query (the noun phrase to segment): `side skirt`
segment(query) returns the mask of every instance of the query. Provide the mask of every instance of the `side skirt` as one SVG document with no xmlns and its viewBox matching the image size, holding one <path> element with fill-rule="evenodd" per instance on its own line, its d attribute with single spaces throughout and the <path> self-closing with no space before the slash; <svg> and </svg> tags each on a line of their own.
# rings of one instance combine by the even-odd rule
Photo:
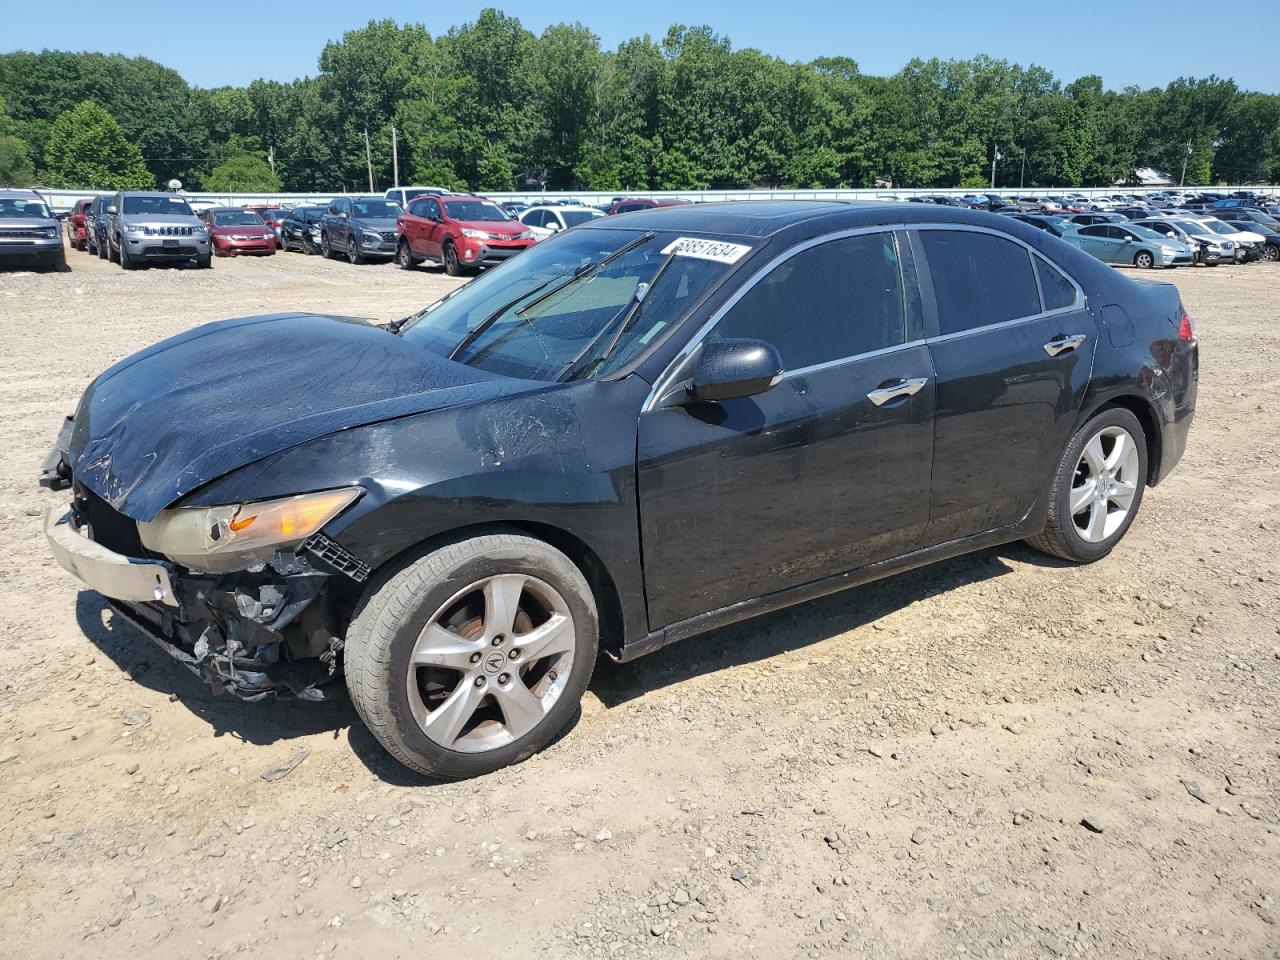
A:
<svg viewBox="0 0 1280 960">
<path fill-rule="evenodd" d="M 626 663 L 653 652 L 671 643 L 763 614 L 968 553 L 1033 536 L 1045 527 L 1045 511 L 1042 501 L 1038 499 L 1026 516 L 1018 522 L 973 536 L 951 541 L 747 601 L 740 602 L 673 623 L 625 645 L 618 652 L 609 654 L 617 662 Z"/>
</svg>

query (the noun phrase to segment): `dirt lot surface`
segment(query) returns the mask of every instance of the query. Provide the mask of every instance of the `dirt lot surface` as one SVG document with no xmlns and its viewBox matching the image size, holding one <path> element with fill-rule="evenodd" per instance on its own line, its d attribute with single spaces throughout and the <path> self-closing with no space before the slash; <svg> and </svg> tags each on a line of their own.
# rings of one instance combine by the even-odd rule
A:
<svg viewBox="0 0 1280 960">
<path fill-rule="evenodd" d="M 1145 500 L 1138 523 L 1111 557 L 1085 569 L 1058 565 L 1020 545 L 982 552 L 675 645 L 625 668 L 602 663 L 575 727 L 546 752 L 521 766 L 467 783 L 421 783 L 382 753 L 346 704 L 245 703 L 215 697 L 55 566 L 47 555 L 39 515 L 58 497 L 35 486 L 39 465 L 83 387 L 103 367 L 159 339 L 212 319 L 297 308 L 391 320 L 435 298 L 455 283 L 434 271 L 355 266 L 296 255 L 131 273 L 72 251 L 70 274 L 0 274 L 0 539 L 8 554 L 0 572 L 0 955 L 17 958 L 358 957 L 1127 957 L 1272 958 L 1280 954 L 1280 267 L 1258 265 L 1161 273 L 1180 287 L 1202 343 L 1200 410 L 1182 466 Z M 302 748 L 311 752 L 282 780 L 261 777 Z"/>
</svg>

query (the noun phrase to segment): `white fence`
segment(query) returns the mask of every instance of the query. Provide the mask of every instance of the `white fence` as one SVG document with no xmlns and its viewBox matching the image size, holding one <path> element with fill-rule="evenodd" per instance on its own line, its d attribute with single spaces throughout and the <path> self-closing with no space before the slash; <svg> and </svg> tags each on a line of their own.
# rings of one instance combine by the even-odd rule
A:
<svg viewBox="0 0 1280 960">
<path fill-rule="evenodd" d="M 628 196 L 684 199 L 698 202 L 732 200 L 813 199 L 871 200 L 920 195 L 960 195 L 988 193 L 988 188 L 938 188 L 894 189 L 851 188 L 847 189 L 760 189 L 669 191 L 585 191 L 505 192 L 477 191 L 494 200 L 534 203 L 554 199 L 576 198 L 591 205 L 611 202 L 615 197 Z M 183 194 L 192 200 L 210 201 L 229 206 L 270 203 L 291 206 L 303 204 L 327 204 L 331 198 L 339 196 L 357 197 L 371 195 L 365 192 L 331 193 L 271 193 L 267 194 L 190 192 Z M 998 186 L 994 192 L 1011 196 L 1074 193 L 1092 196 L 1116 193 L 1139 194 L 1152 192 L 1161 188 L 1123 187 L 1016 189 Z M 109 195 L 112 191 L 84 191 L 37 188 L 57 213 L 66 212 L 78 201 L 100 194 Z M 1273 185 L 1220 185 L 1185 189 L 1224 192 L 1240 190 L 1274 190 Z"/>
</svg>

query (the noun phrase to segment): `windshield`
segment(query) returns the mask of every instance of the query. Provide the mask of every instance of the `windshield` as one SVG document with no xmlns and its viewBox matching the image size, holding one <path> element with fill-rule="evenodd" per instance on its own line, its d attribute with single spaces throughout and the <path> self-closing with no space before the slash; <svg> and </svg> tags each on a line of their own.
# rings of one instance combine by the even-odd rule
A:
<svg viewBox="0 0 1280 960">
<path fill-rule="evenodd" d="M 559 213 L 567 227 L 572 227 L 590 220 L 599 218 L 603 215 L 594 211 L 565 209 L 562 208 Z"/>
<path fill-rule="evenodd" d="M 396 218 L 400 212 L 400 206 L 393 202 L 381 200 L 371 200 L 369 201 L 353 201 L 353 216 L 357 218 Z"/>
<path fill-rule="evenodd" d="M 223 211 L 217 211 L 212 214 L 215 226 L 251 226 L 262 227 L 264 223 L 261 217 L 254 212 L 242 210 Z"/>
<path fill-rule="evenodd" d="M 0 218 L 29 218 L 52 219 L 48 209 L 43 202 L 33 200 L 9 198 L 1 198 L 0 203 Z"/>
<path fill-rule="evenodd" d="M 662 254 L 671 239 L 633 231 L 595 229 L 562 234 L 535 246 L 500 268 L 486 273 L 420 313 L 404 327 L 404 337 L 442 355 L 502 375 L 542 381 L 605 376 L 622 367 L 686 313 L 726 273 L 728 265 L 712 260 Z M 593 269 L 612 254 L 615 258 Z"/>
<path fill-rule="evenodd" d="M 508 213 L 493 203 L 486 201 L 446 201 L 444 205 L 449 216 L 455 220 L 466 221 L 480 221 L 485 222 L 498 221 L 503 222 L 513 219 Z"/>
<path fill-rule="evenodd" d="M 127 215 L 136 215 L 140 214 L 166 216 L 194 216 L 186 200 L 180 197 L 166 196 L 125 196 L 123 200 L 123 207 L 122 214 Z"/>
</svg>

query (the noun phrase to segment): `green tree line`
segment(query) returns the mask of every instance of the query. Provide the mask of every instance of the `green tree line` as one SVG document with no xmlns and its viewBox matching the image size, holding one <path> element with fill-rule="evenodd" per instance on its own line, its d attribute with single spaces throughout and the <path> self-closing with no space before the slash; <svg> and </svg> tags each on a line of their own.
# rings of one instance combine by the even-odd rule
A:
<svg viewBox="0 0 1280 960">
<path fill-rule="evenodd" d="M 871 186 L 884 179 L 896 186 L 979 186 L 989 182 L 994 157 L 997 186 L 1111 185 L 1150 165 L 1194 184 L 1280 181 L 1280 96 L 1240 90 L 1231 79 L 1179 77 L 1162 88 L 1107 90 L 1097 75 L 1064 82 L 1044 68 L 980 56 L 970 60 L 914 59 L 892 77 L 868 76 L 847 56 L 790 63 L 755 49 L 737 49 L 710 27 L 674 25 L 661 40 L 638 36 L 610 51 L 582 24 L 558 24 L 537 35 L 497 9 L 486 9 L 474 21 L 434 37 L 423 26 L 376 20 L 324 46 L 314 75 L 287 83 L 259 79 L 243 87 L 191 88 L 175 70 L 147 59 L 97 53 L 17 52 L 0 56 L 0 183 L 39 182 L 52 186 L 109 187 L 180 178 L 189 188 L 321 191 L 366 189 L 370 157 L 378 189 L 392 182 L 392 128 L 397 131 L 401 182 L 480 189 L 577 188 L 625 192 L 654 189 Z"/>
</svg>

